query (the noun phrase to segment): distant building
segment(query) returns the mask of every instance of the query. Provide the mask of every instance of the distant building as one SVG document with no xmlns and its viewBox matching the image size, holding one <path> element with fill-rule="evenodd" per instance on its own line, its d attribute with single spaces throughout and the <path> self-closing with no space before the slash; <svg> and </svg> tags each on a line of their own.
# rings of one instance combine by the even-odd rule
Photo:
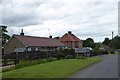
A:
<svg viewBox="0 0 120 80">
<path fill-rule="evenodd" d="M 77 37 L 73 34 L 72 33 L 71 31 L 67 31 L 69 32 L 65 34 L 61 37 L 59 39 L 64 45 L 65 43 L 65 47 L 66 46 L 69 48 L 82 48 L 82 41 Z"/>
<path fill-rule="evenodd" d="M 23 50 L 31 51 L 46 50 L 51 50 L 60 48 L 64 48 L 66 46 L 57 39 L 51 38 L 53 37 L 48 38 L 44 37 L 40 37 L 26 36 L 24 35 L 23 30 L 21 34 L 22 35 L 13 35 L 11 39 L 4 45 L 4 54 L 10 54 L 11 52 L 18 51 L 25 51 Z"/>
</svg>

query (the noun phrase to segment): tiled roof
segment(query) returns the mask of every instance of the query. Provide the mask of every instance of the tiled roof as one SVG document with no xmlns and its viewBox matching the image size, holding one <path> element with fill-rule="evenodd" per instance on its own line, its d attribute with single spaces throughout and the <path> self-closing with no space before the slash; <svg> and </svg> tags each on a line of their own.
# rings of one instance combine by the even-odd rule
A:
<svg viewBox="0 0 120 80">
<path fill-rule="evenodd" d="M 34 46 L 47 47 L 52 47 L 61 46 L 65 46 L 65 45 L 61 43 L 58 39 L 49 38 L 45 37 L 38 37 L 28 36 L 14 35 L 15 39 L 16 37 L 20 42 L 26 46 Z"/>
<path fill-rule="evenodd" d="M 61 41 L 80 41 L 79 37 L 78 39 L 74 34 L 71 34 L 67 33 L 61 37 L 60 40 Z"/>
</svg>

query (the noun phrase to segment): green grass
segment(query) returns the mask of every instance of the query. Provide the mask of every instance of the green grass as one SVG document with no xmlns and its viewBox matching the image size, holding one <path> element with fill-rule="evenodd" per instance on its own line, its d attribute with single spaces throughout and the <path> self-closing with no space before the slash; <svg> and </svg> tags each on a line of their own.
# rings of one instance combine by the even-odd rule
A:
<svg viewBox="0 0 120 80">
<path fill-rule="evenodd" d="M 68 59 L 56 61 L 42 64 L 40 64 L 28 67 L 23 68 L 10 71 L 6 72 L 3 73 L 3 78 L 64 78 L 69 76 L 79 70 L 85 67 L 86 66 L 87 66 L 96 62 L 100 61 L 100 59 L 96 58 L 89 58 L 87 59 Z"/>
</svg>

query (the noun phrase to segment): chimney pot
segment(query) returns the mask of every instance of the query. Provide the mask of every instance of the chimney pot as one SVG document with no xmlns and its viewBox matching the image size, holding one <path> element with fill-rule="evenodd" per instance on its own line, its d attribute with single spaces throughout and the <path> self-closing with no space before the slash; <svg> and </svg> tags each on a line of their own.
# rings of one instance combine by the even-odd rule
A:
<svg viewBox="0 0 120 80">
<path fill-rule="evenodd" d="M 22 28 L 20 35 L 24 36 L 23 30 Z"/>
<path fill-rule="evenodd" d="M 70 31 L 67 32 L 70 34 L 72 34 L 72 32 Z"/>
<path fill-rule="evenodd" d="M 52 38 L 51 34 L 49 37 L 50 38 Z"/>
</svg>

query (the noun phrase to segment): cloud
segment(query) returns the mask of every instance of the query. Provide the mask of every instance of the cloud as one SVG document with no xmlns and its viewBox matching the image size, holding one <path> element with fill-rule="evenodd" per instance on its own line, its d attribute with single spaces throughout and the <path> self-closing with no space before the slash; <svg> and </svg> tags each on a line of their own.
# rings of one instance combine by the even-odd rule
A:
<svg viewBox="0 0 120 80">
<path fill-rule="evenodd" d="M 103 40 L 104 37 L 110 37 L 111 39 L 111 31 L 114 31 L 115 35 L 117 35 L 117 29 L 118 31 L 117 23 L 118 23 L 117 2 L 119 0 L 113 0 L 115 1 L 109 0 L 111 1 L 105 0 L 100 0 L 102 1 L 96 0 L 90 0 L 92 1 L 86 0 L 34 0 L 36 1 L 30 0 L 20 0 L 22 1 L 17 0 L 13 0 L 12 2 L 5 3 L 1 3 L 5 5 L 2 10 L 2 23 L 8 25 L 9 34 L 15 33 L 18 34 L 20 33 L 20 29 L 22 29 L 23 28 L 26 35 L 41 36 L 49 36 L 50 34 L 54 36 L 61 36 L 65 33 L 70 30 L 71 31 L 79 37 L 83 39 L 87 38 L 88 37 L 92 37 L 99 40 L 97 40 L 95 41 Z M 97 37 L 101 37 L 102 38 L 101 40 Z"/>
</svg>

